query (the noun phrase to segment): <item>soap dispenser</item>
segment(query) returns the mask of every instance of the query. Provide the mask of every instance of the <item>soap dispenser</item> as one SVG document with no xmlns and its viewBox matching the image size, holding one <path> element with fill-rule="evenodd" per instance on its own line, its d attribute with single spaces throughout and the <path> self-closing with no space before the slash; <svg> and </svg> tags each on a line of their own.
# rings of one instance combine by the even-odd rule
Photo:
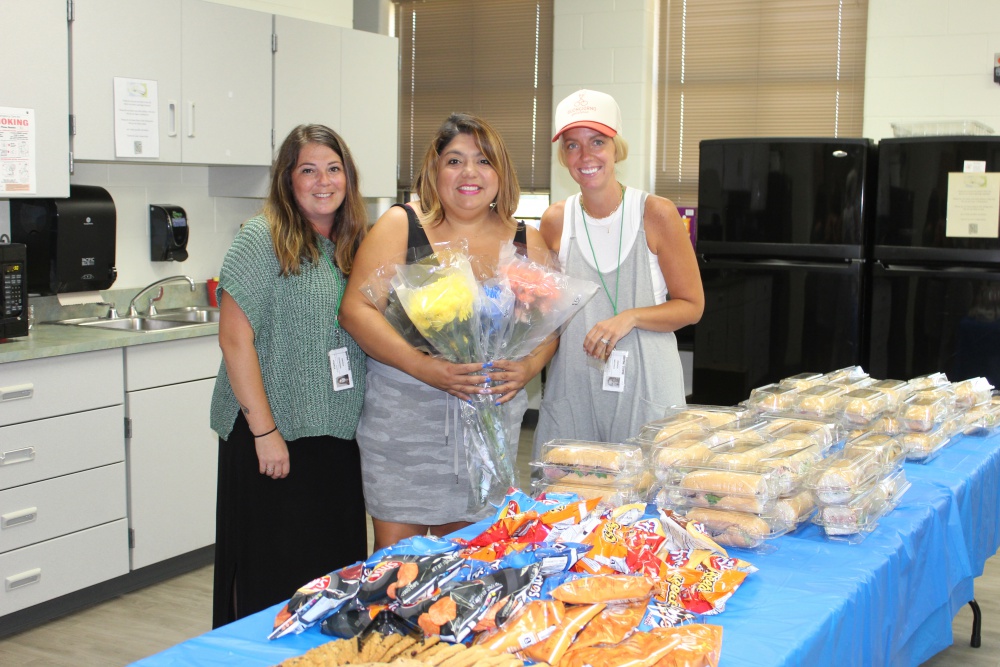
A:
<svg viewBox="0 0 1000 667">
<path fill-rule="evenodd" d="M 183 208 L 175 205 L 150 205 L 150 223 L 151 261 L 185 261 L 188 257 L 186 246 L 188 241 L 189 231 L 186 214 Z"/>
</svg>

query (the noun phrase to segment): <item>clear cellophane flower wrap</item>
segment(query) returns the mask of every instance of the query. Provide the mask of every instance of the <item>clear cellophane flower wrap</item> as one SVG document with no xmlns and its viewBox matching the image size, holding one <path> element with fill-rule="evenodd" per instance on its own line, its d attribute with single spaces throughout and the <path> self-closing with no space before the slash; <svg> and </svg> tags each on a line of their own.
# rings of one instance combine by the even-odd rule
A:
<svg viewBox="0 0 1000 667">
<path fill-rule="evenodd" d="M 571 319 L 597 293 L 598 285 L 590 281 L 570 277 L 554 267 L 535 262 L 515 253 L 511 245 L 510 252 L 503 252 L 497 267 L 497 276 L 505 282 L 514 296 L 514 307 L 503 347 L 497 358 L 510 359 L 519 359 L 528 355 L 540 345 L 554 339 Z"/>
</svg>

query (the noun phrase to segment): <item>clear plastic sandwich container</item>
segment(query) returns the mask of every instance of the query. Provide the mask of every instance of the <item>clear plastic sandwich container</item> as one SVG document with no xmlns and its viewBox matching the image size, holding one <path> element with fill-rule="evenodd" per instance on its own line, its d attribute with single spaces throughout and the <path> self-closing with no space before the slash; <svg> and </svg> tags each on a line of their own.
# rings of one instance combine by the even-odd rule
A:
<svg viewBox="0 0 1000 667">
<path fill-rule="evenodd" d="M 673 508 L 688 520 L 700 523 L 711 539 L 721 546 L 748 549 L 757 549 L 763 546 L 765 542 L 795 530 L 801 523 L 789 522 L 770 516 L 762 516 L 755 513 L 704 507 L 681 505 Z"/>
<path fill-rule="evenodd" d="M 877 389 L 868 387 L 849 391 L 841 396 L 840 413 L 847 422 L 858 425 L 867 425 L 890 410 L 892 403 L 889 395 Z"/>
<path fill-rule="evenodd" d="M 680 412 L 667 417 L 645 424 L 641 429 L 637 437 L 641 437 L 644 442 L 651 443 L 658 442 L 676 434 L 693 431 L 702 432 L 712 427 L 710 422 L 702 416 Z"/>
<path fill-rule="evenodd" d="M 873 383 L 866 388 L 880 391 L 886 394 L 889 398 L 890 405 L 888 409 L 892 410 L 896 409 L 900 403 L 914 391 L 910 384 L 906 381 L 894 379 L 883 379 Z"/>
<path fill-rule="evenodd" d="M 680 471 L 693 465 L 701 465 L 707 463 L 718 451 L 731 447 L 732 442 L 723 442 L 712 432 L 695 432 L 679 433 L 651 445 L 649 460 L 655 476 L 661 481 L 668 481 L 677 477 Z M 642 443 L 641 434 L 635 439 Z"/>
<path fill-rule="evenodd" d="M 643 449 L 638 444 L 594 442 L 565 439 L 556 439 L 544 443 L 541 447 L 538 461 L 533 462 L 540 466 L 567 467 L 590 470 L 595 472 L 631 474 L 642 470 L 644 466 Z"/>
<path fill-rule="evenodd" d="M 715 428 L 741 418 L 750 416 L 751 410 L 746 407 L 732 407 L 709 405 L 689 404 L 685 406 L 676 406 L 666 409 L 665 419 L 679 415 L 684 415 L 700 417 L 706 420 L 708 428 Z"/>
<path fill-rule="evenodd" d="M 954 411 L 954 396 L 935 390 L 919 391 L 903 401 L 897 411 L 896 416 L 901 426 L 905 431 L 918 432 L 926 432 L 931 430 L 937 425 L 945 421 Z"/>
<path fill-rule="evenodd" d="M 646 501 L 649 493 L 649 487 L 626 485 L 596 486 L 596 485 L 567 482 L 552 481 L 541 479 L 532 482 L 532 496 L 536 498 L 543 493 L 550 494 L 574 494 L 582 500 L 601 498 L 606 502 L 613 505 L 619 505 Z"/>
<path fill-rule="evenodd" d="M 828 457 L 818 464 L 805 485 L 811 490 L 818 504 L 823 505 L 845 504 L 868 491 L 887 472 L 879 457 L 879 453 L 873 449 L 857 448 L 849 449 L 845 449 Z"/>
<path fill-rule="evenodd" d="M 812 417 L 796 413 L 775 413 L 761 416 L 769 422 L 768 430 L 772 437 L 776 439 L 786 438 L 795 434 L 805 435 L 811 438 L 827 452 L 833 448 L 845 438 L 846 432 L 839 419 L 831 417 Z"/>
<path fill-rule="evenodd" d="M 928 389 L 950 384 L 946 374 L 942 372 L 935 372 L 928 374 L 918 376 L 908 381 L 911 389 L 917 391 Z"/>
<path fill-rule="evenodd" d="M 796 400 L 795 411 L 799 413 L 812 416 L 831 417 L 836 415 L 840 404 L 840 398 L 846 392 L 844 387 L 830 384 L 819 384 L 800 391 Z"/>
<path fill-rule="evenodd" d="M 985 377 L 977 377 L 953 383 L 953 387 L 956 399 L 956 404 L 959 408 L 966 409 L 989 403 L 991 399 L 993 387 Z"/>
<path fill-rule="evenodd" d="M 626 466 L 624 470 L 614 471 L 602 470 L 589 466 L 532 462 L 530 466 L 540 472 L 539 478 L 552 482 L 583 484 L 606 487 L 611 486 L 639 486 L 647 472 L 643 467 Z"/>
<path fill-rule="evenodd" d="M 794 387 L 777 384 L 771 384 L 752 389 L 747 402 L 752 409 L 759 412 L 779 412 L 790 411 L 793 407 L 798 390 Z"/>
<path fill-rule="evenodd" d="M 664 483 L 659 487 L 657 495 L 658 502 L 668 505 L 684 505 L 756 512 L 761 512 L 771 502 L 781 498 L 782 478 L 777 471 L 757 472 L 730 470 L 705 466 L 692 468 L 671 483 Z"/>
<path fill-rule="evenodd" d="M 771 445 L 788 443 L 791 447 L 760 460 L 756 466 L 760 471 L 771 470 L 777 475 L 779 488 L 779 495 L 783 497 L 798 493 L 803 487 L 809 475 L 824 459 L 823 451 L 818 445 L 810 443 L 800 443 L 796 444 L 791 440 L 777 441 Z"/>
<path fill-rule="evenodd" d="M 712 430 L 717 435 L 720 441 L 749 442 L 765 443 L 773 439 L 768 431 L 769 421 L 755 417 L 744 417 L 731 421 Z"/>
<path fill-rule="evenodd" d="M 910 483 L 906 478 L 905 471 L 901 468 L 881 479 L 865 493 L 842 505 L 821 506 L 813 518 L 813 522 L 823 527 L 826 536 L 831 539 L 857 543 L 861 541 L 876 528 L 880 519 L 897 506 L 901 498 L 910 487 Z"/>
<path fill-rule="evenodd" d="M 956 418 L 937 423 L 931 430 L 920 432 L 904 432 L 897 436 L 906 451 L 906 460 L 918 463 L 928 463 L 939 455 L 941 451 L 950 443 L 952 438 L 963 429 L 960 418 Z"/>
<path fill-rule="evenodd" d="M 870 385 L 875 382 L 864 369 L 859 366 L 852 366 L 824 374 L 823 379 L 823 383 L 843 387 L 848 391 L 865 387 Z"/>
<path fill-rule="evenodd" d="M 789 387 L 801 391 L 809 388 L 815 385 L 823 383 L 823 375 L 820 373 L 805 372 L 786 377 L 780 380 L 778 384 L 783 387 Z"/>
<path fill-rule="evenodd" d="M 850 453 L 848 450 L 861 449 L 874 451 L 884 470 L 892 470 L 898 467 L 906 458 L 906 449 L 902 442 L 895 436 L 887 434 L 869 432 L 850 440 L 845 444 L 844 451 Z"/>
<path fill-rule="evenodd" d="M 964 415 L 964 423 L 963 434 L 983 437 L 995 433 L 1000 427 L 1000 404 L 996 405 L 988 403 L 983 405 L 972 408 Z"/>
</svg>

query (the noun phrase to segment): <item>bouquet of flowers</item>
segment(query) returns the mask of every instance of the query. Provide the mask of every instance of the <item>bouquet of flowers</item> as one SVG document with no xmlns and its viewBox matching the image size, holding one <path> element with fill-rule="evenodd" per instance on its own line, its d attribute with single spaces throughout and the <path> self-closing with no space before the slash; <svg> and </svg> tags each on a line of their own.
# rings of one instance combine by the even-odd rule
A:
<svg viewBox="0 0 1000 667">
<path fill-rule="evenodd" d="M 494 274 L 480 282 L 476 278 L 472 260 L 462 247 L 442 246 L 419 262 L 382 267 L 363 290 L 394 328 L 415 347 L 455 363 L 475 363 L 522 358 L 555 335 L 597 291 L 597 284 L 572 278 L 517 255 L 512 245 L 502 252 Z M 508 425 L 507 410 L 490 395 L 475 395 L 461 408 L 467 434 L 467 465 L 471 482 L 469 507 L 472 511 L 501 500 L 509 487 L 517 485 L 513 453 L 508 445 L 515 436 L 517 425 Z"/>
</svg>

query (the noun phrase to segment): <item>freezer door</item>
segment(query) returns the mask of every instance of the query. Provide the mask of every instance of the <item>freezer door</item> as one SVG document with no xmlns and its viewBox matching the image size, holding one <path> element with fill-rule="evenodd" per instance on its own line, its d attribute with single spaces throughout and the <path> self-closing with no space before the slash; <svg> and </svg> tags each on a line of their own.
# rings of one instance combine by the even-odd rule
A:
<svg viewBox="0 0 1000 667">
<path fill-rule="evenodd" d="M 942 370 L 952 381 L 981 376 L 987 377 L 994 386 L 1000 386 L 1000 269 L 912 266 L 877 263 L 872 268 L 872 315 L 870 329 L 870 372 L 874 377 L 904 379 Z"/>
<path fill-rule="evenodd" d="M 769 260 L 751 261 L 714 260 L 702 257 L 699 261 L 706 298 L 705 313 L 695 328 L 692 402 L 721 405 L 732 405 L 747 398 L 751 389 L 797 373 L 809 371 L 824 372 L 862 363 L 865 355 L 863 333 L 866 329 L 862 262 L 814 263 Z"/>
</svg>

